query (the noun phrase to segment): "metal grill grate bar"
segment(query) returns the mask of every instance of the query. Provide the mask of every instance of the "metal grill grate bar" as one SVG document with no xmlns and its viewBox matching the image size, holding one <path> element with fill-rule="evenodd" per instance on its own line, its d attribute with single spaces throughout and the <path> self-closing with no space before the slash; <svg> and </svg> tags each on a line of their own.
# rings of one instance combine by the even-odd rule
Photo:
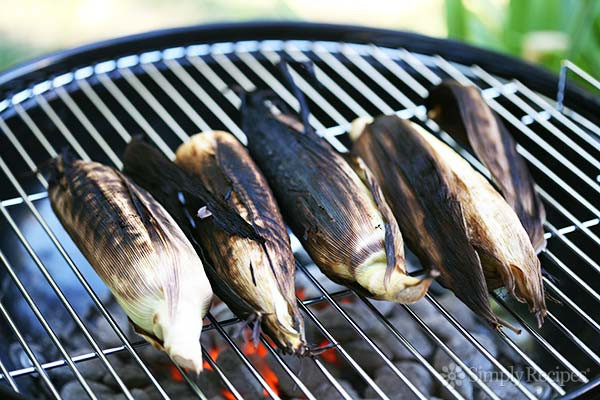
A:
<svg viewBox="0 0 600 400">
<path fill-rule="evenodd" d="M 59 96 L 81 123 L 89 133 L 100 146 L 104 152 L 115 166 L 120 169 L 122 168 L 122 162 L 112 149 L 106 142 L 90 121 L 64 88 L 60 87 L 56 89 Z"/>
<path fill-rule="evenodd" d="M 131 394 L 102 352 L 98 344 L 93 338 L 81 319 L 42 262 L 13 219 L 4 208 L 0 208 L 0 211 L 13 230 L 23 246 L 29 254 L 43 275 L 74 321 L 79 327 L 90 344 L 97 353 L 107 369 L 112 375 L 127 397 L 132 399 Z M 0 156 L 0 168 L 19 192 L 21 196 L 25 197 L 25 193 L 14 176 L 10 171 L 2 158 Z M 25 201 L 36 218 L 43 222 L 41 215 L 36 211 L 32 204 Z M 23 294 L 28 292 L 22 285 L 18 285 Z M 8 263 L 5 263 L 12 275 L 14 274 L 11 269 Z M 73 367 L 72 360 L 67 359 L 68 363 Z M 61 352 L 65 354 L 64 349 L 59 346 Z M 79 380 L 83 383 L 83 378 Z"/>
<path fill-rule="evenodd" d="M 300 307 L 316 325 L 317 327 L 330 342 L 334 344 L 336 349 L 356 371 L 360 376 L 377 394 L 379 396 L 384 399 L 389 399 L 385 393 L 382 390 L 364 370 L 346 351 L 335 339 L 329 331 L 325 328 L 314 314 L 313 312 L 300 301 L 299 303 Z M 417 390 L 416 395 L 422 398 L 423 396 L 421 392 Z M 336 388 L 341 395 L 342 393 L 339 389 L 341 385 L 336 386 Z M 344 390 L 344 391 L 348 397 L 348 393 Z"/>
<path fill-rule="evenodd" d="M 9 179 L 35 218 L 40 224 L 52 242 L 90 296 L 117 335 L 123 342 L 145 373 L 163 396 L 167 396 L 154 377 L 143 363 L 123 334 L 84 278 L 54 234 L 50 229 L 31 201 L 27 197 L 23 189 L 2 159 L 0 157 L 0 166 L 4 173 Z M 109 371 L 115 378 L 117 382 L 124 390 L 126 394 L 129 392 L 94 340 L 66 299 L 39 258 L 34 253 L 20 230 L 8 213 L 5 208 L 0 206 L 0 210 L 11 226 L 28 252 L 35 262 L 42 273 L 74 319 Z M 37 172 L 37 168 L 7 125 L 1 119 L 0 127 L 15 146 L 22 157 L 44 187 L 49 187 L 46 179 Z M 52 147 L 52 153 L 57 153 Z"/>
<path fill-rule="evenodd" d="M 174 119 L 170 114 L 160 103 L 156 98 L 145 86 L 129 68 L 119 70 L 120 75 L 127 81 L 150 106 L 179 138 L 182 142 L 186 141 L 189 137 L 183 129 Z"/>
<path fill-rule="evenodd" d="M 499 103 L 493 99 L 488 98 L 487 101 L 492 109 L 522 132 L 528 137 L 539 143 L 544 145 L 543 149 L 560 162 L 597 192 L 600 191 L 600 187 L 571 162 L 562 155 L 532 130 L 524 124 Z M 563 187 L 567 193 L 573 193 L 577 194 L 577 198 L 585 206 L 596 215 L 600 216 L 600 212 L 593 206 L 581 197 L 578 192 L 574 189 L 542 163 L 528 151 L 521 146 L 517 146 L 517 150 L 525 159 L 529 161 L 544 172 L 548 171 L 548 175 Z M 462 84 L 477 86 L 473 82 L 465 76 L 457 69 L 445 60 L 440 57 L 436 57 L 436 61 L 441 68 Z"/>
<path fill-rule="evenodd" d="M 575 374 L 583 382 L 587 383 L 587 378 L 564 356 L 542 336 L 528 323 L 519 315 L 513 310 L 498 296 L 494 294 L 493 296 L 496 302 L 499 304 L 515 318 L 536 340 L 540 344 L 554 357 L 564 366 L 569 369 L 571 373 Z"/>
<path fill-rule="evenodd" d="M 381 313 L 370 301 L 362 296 L 358 296 L 360 299 L 379 320 L 384 324 L 386 328 L 404 347 L 408 349 L 413 356 L 422 364 L 423 364 L 436 380 L 443 385 L 444 388 L 452 394 L 455 398 L 460 399 L 465 398 L 449 383 L 418 351 Z"/>
<path fill-rule="evenodd" d="M 42 145 L 51 157 L 55 157 L 57 154 L 37 125 L 19 103 L 15 107 L 15 108 L 20 118 L 24 121 L 26 125 Z M 3 130 L 10 131 L 4 123 L 3 124 Z M 19 150 L 23 148 L 19 144 L 17 147 Z M 24 150 L 21 154 L 27 154 Z"/>
<path fill-rule="evenodd" d="M 261 341 L 271 354 L 277 361 L 284 371 L 294 382 L 307 398 L 309 400 L 317 400 L 308 389 L 301 380 L 287 365 L 281 356 L 277 352 L 265 337 L 262 334 Z"/>
<path fill-rule="evenodd" d="M 38 373 L 46 386 L 50 391 L 52 396 L 57 399 L 60 399 L 59 393 L 43 368 L 41 366 L 37 358 L 34 354 L 27 342 L 9 314 L 4 305 L 2 301 L 0 301 L 0 312 L 3 316 L 6 321 L 27 355 L 29 359 L 33 364 L 35 369 Z M 15 383 L 13 380 L 13 384 Z"/>
<path fill-rule="evenodd" d="M 584 351 L 589 358 L 593 360 L 596 364 L 600 365 L 600 357 L 595 353 L 576 335 L 561 322 L 552 312 L 548 311 L 547 315 L 551 323 L 558 327 L 564 334 L 572 340 L 577 347 Z"/>
<path fill-rule="evenodd" d="M 226 126 L 240 141 L 245 142 L 245 136 L 241 130 L 231 119 L 210 97 L 202 88 L 181 66 L 177 61 L 166 61 L 165 63 L 172 72 L 185 84 L 190 88 L 196 97 L 204 102 L 209 108 Z M 204 130 L 211 130 L 210 126 L 204 127 L 200 129 Z"/>
<path fill-rule="evenodd" d="M 351 97 L 347 95 L 347 93 L 317 65 L 313 65 L 316 79 L 331 90 L 335 95 L 343 101 L 345 105 L 351 109 L 357 116 L 366 116 L 370 114 L 357 102 Z M 285 52 L 298 62 L 310 62 L 310 58 L 308 57 L 293 44 L 285 45 Z M 340 119 L 339 125 L 347 125 L 349 122 L 342 116 L 335 119 Z"/>
<path fill-rule="evenodd" d="M 540 187 L 536 187 L 536 189 L 552 207 L 559 211 L 563 215 L 567 217 L 578 229 L 582 231 L 596 243 L 600 244 L 598 237 L 592 232 L 579 220 L 570 212 L 551 196 L 544 190 Z"/>
<path fill-rule="evenodd" d="M 521 99 L 512 93 L 502 93 L 512 102 L 538 122 L 553 134 L 583 157 L 584 159 L 597 168 L 600 168 L 600 161 L 577 144 L 554 125 L 545 118 L 541 117 L 542 114 L 538 112 Z M 598 148 L 598 141 L 586 132 L 579 128 L 574 123 L 548 104 L 546 101 L 518 81 L 511 82 L 516 84 L 519 91 L 538 106 L 543 109 L 543 112 L 561 122 L 580 138 L 592 146 L 590 149 L 600 153 L 600 148 Z M 493 86 L 500 86 L 499 81 L 478 66 L 473 66 L 472 69 L 476 75 Z"/>
<path fill-rule="evenodd" d="M 59 130 L 67 140 L 72 147 L 81 159 L 86 160 L 90 160 L 89 156 L 73 135 L 47 101 L 43 96 L 39 95 L 35 97 L 37 102 Z"/>
<path fill-rule="evenodd" d="M 443 350 L 465 373 L 475 383 L 491 398 L 495 400 L 500 398 L 489 388 L 489 386 L 480 379 L 469 367 L 469 366 L 462 361 L 459 356 L 454 353 L 439 336 L 435 334 L 433 330 L 408 306 L 403 306 L 410 316 L 416 321 L 429 337 L 433 339 L 437 346 Z"/>
<path fill-rule="evenodd" d="M 600 137 L 600 127 L 596 125 L 588 119 L 579 114 L 575 111 L 564 108 L 560 114 L 567 116 L 580 125 L 584 127 L 588 130 L 592 132 L 597 136 Z"/>
<path fill-rule="evenodd" d="M 134 118 L 136 122 L 160 150 L 171 159 L 174 159 L 175 155 L 173 151 L 168 146 L 160 136 L 152 127 L 131 102 L 127 98 L 123 93 L 107 75 L 99 73 L 98 78 L 102 84 L 113 96 L 122 107 Z"/>
<path fill-rule="evenodd" d="M 11 388 L 18 393 L 19 391 L 18 387 L 17 387 L 16 383 L 10 374 L 4 363 L 0 360 L 0 372 L 3 378 L 7 380 Z"/>
<path fill-rule="evenodd" d="M 207 361 L 213 370 L 217 372 L 221 380 L 225 385 L 227 389 L 235 398 L 239 400 L 243 400 L 243 398 L 227 377 L 222 370 L 216 363 L 208 352 L 203 348 L 203 359 Z"/>
<path fill-rule="evenodd" d="M 347 125 L 348 123 L 345 117 L 340 114 L 335 107 L 334 107 L 326 100 L 299 74 L 292 68 L 289 68 L 289 72 L 296 85 L 312 100 L 334 120 L 337 125 Z M 277 65 L 283 60 L 278 53 L 262 50 L 261 52 L 272 64 Z"/>
<path fill-rule="evenodd" d="M 143 69 L 176 103 L 179 107 L 194 123 L 200 130 L 209 130 L 210 128 L 208 124 L 203 119 L 174 87 L 169 82 L 160 71 L 157 67 L 150 63 L 142 64 Z M 167 65 L 171 63 L 166 60 Z"/>
<path fill-rule="evenodd" d="M 87 81 L 83 79 L 78 79 L 77 83 L 79 87 L 85 94 L 88 98 L 118 133 L 121 137 L 126 143 L 131 140 L 131 136 L 124 127 L 115 116 L 106 104 L 97 94 L 92 87 Z"/>
<path fill-rule="evenodd" d="M 533 368 L 543 379 L 547 383 L 551 386 L 554 391 L 560 395 L 565 395 L 566 393 L 564 389 L 551 377 L 534 361 L 522 350 L 503 332 L 499 330 L 499 334 L 504 342 L 508 344 L 511 348 L 513 350 Z"/>
<path fill-rule="evenodd" d="M 595 321 L 567 296 L 549 279 L 545 277 L 542 277 L 545 289 L 547 287 L 551 289 L 553 293 L 557 295 L 560 301 L 564 302 L 570 309 L 574 311 L 585 320 L 585 322 L 595 329 L 600 334 L 600 325 Z"/>
<path fill-rule="evenodd" d="M 577 282 L 579 286 L 585 289 L 588 293 L 594 297 L 597 302 L 600 302 L 600 295 L 593 289 L 584 281 L 580 278 L 557 257 L 550 251 L 546 250 L 543 255 L 548 257 L 554 262 L 566 273 L 576 282 Z"/>
<path fill-rule="evenodd" d="M 369 345 L 385 363 L 409 388 L 418 398 L 426 399 L 425 395 L 417 388 L 410 381 L 392 362 L 381 350 L 356 323 L 339 305 L 338 303 L 334 301 L 323 287 L 312 275 L 308 274 L 305 267 L 299 263 L 297 263 L 297 267 L 302 270 L 315 286 L 323 293 L 323 295 L 328 301 L 343 317 L 350 325 Z"/>
<path fill-rule="evenodd" d="M 425 295 L 429 302 L 433 304 L 448 321 L 466 338 L 473 344 L 476 349 L 498 368 L 528 399 L 536 399 L 536 397 L 510 372 L 493 356 L 491 355 L 489 351 L 482 346 L 477 339 L 462 326 L 442 305 L 429 294 Z"/>
<path fill-rule="evenodd" d="M 69 366 L 76 378 L 90 397 L 96 398 L 93 392 L 76 367 L 73 361 L 58 338 L 58 337 L 46 319 L 41 312 L 21 281 L 4 255 L 4 253 L 0 251 L 0 257 L 10 276 L 16 286 L 17 286 L 23 297 L 51 339 L 54 344 L 59 350 L 61 354 L 65 359 L 67 365 Z M 0 208 L 0 211 L 4 214 L 5 210 Z M 0 158 L 0 163 L 4 163 L 3 162 Z"/>
<path fill-rule="evenodd" d="M 238 347 L 213 316 L 210 312 L 207 317 L 211 323 L 217 330 L 221 336 L 229 345 L 236 353 L 238 357 L 257 380 L 269 394 L 270 397 L 276 399 L 280 399 L 273 390 L 267 383 L 262 376 Z"/>
</svg>

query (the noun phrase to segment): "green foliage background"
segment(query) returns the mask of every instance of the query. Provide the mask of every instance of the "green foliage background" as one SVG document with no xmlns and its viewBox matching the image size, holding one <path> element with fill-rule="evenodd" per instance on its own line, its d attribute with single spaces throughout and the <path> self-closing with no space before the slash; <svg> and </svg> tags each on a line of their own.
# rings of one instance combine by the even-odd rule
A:
<svg viewBox="0 0 600 400">
<path fill-rule="evenodd" d="M 463 0 L 446 0 L 446 9 L 448 37 L 504 52 L 536 62 L 554 71 L 559 71 L 561 59 L 568 59 L 596 77 L 600 76 L 600 0 L 510 0 L 498 7 L 498 2 L 486 0 L 473 1 Z M 538 51 L 526 46 L 527 39 L 537 32 L 547 33 L 547 42 L 539 44 L 545 49 Z M 556 34 L 564 38 L 566 43 L 566 48 L 551 49 L 553 39 L 556 43 Z"/>
<path fill-rule="evenodd" d="M 558 71 L 562 59 L 569 59 L 596 77 L 600 77 L 600 0 L 431 0 L 414 3 L 408 0 L 379 0 L 379 9 L 366 16 L 363 3 L 340 0 L 265 0 L 248 2 L 240 0 L 113 0 L 113 9 L 139 13 L 142 21 L 132 22 L 131 28 L 148 25 L 150 19 L 159 26 L 171 26 L 181 19 L 193 23 L 219 20 L 270 19 L 301 19 L 381 25 L 398 29 L 411 29 L 428 34 L 443 35 L 446 31 L 448 37 L 513 55 Z M 71 47 L 73 43 L 66 43 L 65 35 L 77 36 L 84 18 L 76 12 L 86 0 L 58 0 L 54 7 L 44 8 L 44 12 L 56 12 L 51 20 L 62 16 L 63 28 L 50 26 L 45 30 L 50 30 L 45 41 L 39 40 L 44 32 L 44 28 L 29 32 L 28 25 L 35 22 L 27 12 L 40 8 L 45 0 L 27 0 L 25 5 L 22 0 L 14 2 L 13 7 L 21 7 L 10 11 L 4 21 L 5 26 L 0 25 L 0 71 L 17 63 L 59 48 Z M 87 35 L 81 43 L 122 34 L 114 32 L 115 26 L 100 26 L 93 36 Z M 393 5 L 397 5 L 394 18 L 387 18 L 385 25 L 382 19 Z M 339 1 L 341 17 L 329 14 L 327 10 L 337 7 Z M 407 13 L 410 8 L 415 14 Z"/>
</svg>

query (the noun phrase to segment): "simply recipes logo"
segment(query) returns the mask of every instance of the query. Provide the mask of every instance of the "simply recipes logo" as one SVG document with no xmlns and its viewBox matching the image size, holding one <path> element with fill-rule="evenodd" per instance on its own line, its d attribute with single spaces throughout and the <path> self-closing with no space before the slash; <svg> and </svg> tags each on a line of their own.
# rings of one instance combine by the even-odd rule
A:
<svg viewBox="0 0 600 400">
<path fill-rule="evenodd" d="M 467 379 L 473 382 L 478 379 L 484 382 L 498 381 L 504 384 L 512 385 L 511 379 L 504 373 L 500 371 L 479 370 L 476 368 L 468 368 L 469 374 L 455 363 L 451 363 L 442 367 L 440 373 L 453 387 L 461 387 Z M 590 368 L 580 371 L 571 371 L 563 370 L 557 367 L 553 370 L 546 372 L 547 377 L 561 386 L 570 383 L 577 382 L 581 383 L 586 376 L 590 372 Z M 546 381 L 534 368 L 528 367 L 516 369 L 509 365 L 506 369 L 517 381 L 528 383 L 534 383 Z"/>
</svg>

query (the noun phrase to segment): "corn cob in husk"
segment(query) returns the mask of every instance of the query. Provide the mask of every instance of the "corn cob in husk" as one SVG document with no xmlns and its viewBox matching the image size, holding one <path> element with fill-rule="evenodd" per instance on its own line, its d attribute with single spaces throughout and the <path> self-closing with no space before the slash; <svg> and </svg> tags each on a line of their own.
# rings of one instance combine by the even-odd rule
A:
<svg viewBox="0 0 600 400">
<path fill-rule="evenodd" d="M 491 314 L 486 291 L 505 286 L 510 294 L 522 302 L 527 302 L 541 324 L 546 311 L 540 265 L 529 239 L 515 212 L 485 178 L 449 147 L 419 126 L 395 116 L 380 116 L 369 124 L 356 122 L 351 136 L 355 139 L 354 151 L 363 157 L 381 183 L 397 217 L 409 246 L 426 265 L 434 264 L 442 270 L 441 281 L 478 314 L 494 325 L 507 324 Z"/>
<path fill-rule="evenodd" d="M 202 254 L 208 276 L 219 296 L 239 315 L 254 323 L 254 338 L 257 339 L 261 323 L 284 350 L 303 354 L 306 349 L 304 340 L 303 325 L 294 302 L 288 304 L 290 288 L 293 292 L 293 275 L 285 278 L 291 281 L 286 282 L 285 298 L 276 300 L 277 315 L 270 315 L 271 310 L 259 308 L 269 302 L 264 296 L 274 296 L 268 292 L 259 292 L 256 285 L 261 278 L 254 269 L 263 269 L 262 256 L 276 256 L 273 252 L 264 251 L 268 247 L 261 233 L 272 234 L 268 230 L 264 233 L 260 224 L 254 224 L 254 220 L 231 203 L 231 199 L 246 195 L 251 188 L 238 186 L 230 192 L 221 193 L 221 185 L 236 177 L 232 174 L 225 176 L 214 167 L 214 177 L 205 182 L 193 169 L 189 171 L 170 161 L 155 148 L 135 138 L 126 147 L 124 159 L 124 172 L 155 196 L 180 225 L 190 240 L 196 244 L 197 251 Z M 217 256 L 218 249 L 212 246 L 220 242 L 223 246 L 230 245 L 222 260 Z M 282 303 L 293 308 L 285 310 L 292 321 L 285 319 Z M 264 280 L 260 285 L 260 290 L 274 282 Z M 253 288 L 246 285 L 248 272 Z M 179 197 L 180 192 L 185 200 L 185 207 Z M 240 270 L 234 271 L 231 265 L 240 266 Z M 285 324 L 277 325 L 279 317 Z M 243 255 L 244 246 L 250 250 Z M 226 162 L 237 163 L 233 158 Z M 276 255 L 285 258 L 285 253 Z M 257 248 L 262 249 L 260 253 L 255 252 Z M 250 171 L 237 171 L 246 174 Z M 287 268 L 283 265 L 276 268 Z M 236 260 L 232 260 L 235 252 Z"/>
<path fill-rule="evenodd" d="M 225 199 L 264 239 L 264 243 L 229 234 L 218 227 L 208 217 L 196 223 L 196 238 L 201 245 L 214 270 L 213 285 L 218 295 L 226 301 L 238 316 L 251 320 L 262 327 L 284 352 L 302 355 L 307 349 L 304 334 L 304 323 L 296 303 L 294 281 L 295 264 L 286 228 L 272 193 L 266 181 L 242 145 L 231 134 L 221 131 L 209 131 L 192 136 L 190 140 L 179 147 L 176 154 L 176 163 L 188 171 L 198 176 L 207 190 L 217 197 Z"/>
<path fill-rule="evenodd" d="M 199 373 L 202 369 L 202 354 L 199 341 L 202 328 L 202 321 L 210 306 L 212 291 L 201 262 L 190 242 L 168 213 L 151 195 L 114 169 L 99 163 L 75 160 L 66 154 L 53 159 L 49 195 L 53 210 L 73 240 L 98 274 L 107 285 L 128 316 L 138 333 L 159 349 L 163 350 L 180 366 L 191 369 Z"/>
<path fill-rule="evenodd" d="M 248 94 L 242 108 L 242 120 L 244 131 L 247 135 L 249 152 L 267 179 L 287 222 L 314 261 L 328 277 L 337 282 L 356 289 L 360 293 L 374 298 L 412 304 L 424 296 L 432 280 L 431 276 L 421 279 L 406 275 L 402 238 L 398 226 L 373 177 L 362 161 L 355 157 L 344 158 L 313 132 L 303 127 L 296 117 L 288 112 L 278 113 L 264 101 L 273 96 L 268 93 Z M 280 110 L 285 111 L 284 105 L 278 104 Z"/>
<path fill-rule="evenodd" d="M 470 147 L 491 173 L 494 182 L 510 206 L 514 209 L 530 238 L 532 245 L 538 253 L 546 247 L 543 226 L 545 219 L 545 209 L 535 190 L 533 179 L 523 158 L 517 153 L 515 141 L 500 119 L 488 106 L 476 88 L 464 86 L 456 82 L 446 81 L 431 90 L 427 103 L 430 117 L 440 124 L 441 128 L 463 144 Z"/>
<path fill-rule="evenodd" d="M 385 116 L 377 118 L 363 130 L 358 121 L 352 126 L 356 129 L 351 135 L 358 135 L 352 151 L 363 158 L 379 182 L 399 224 L 407 245 L 419 259 L 424 267 L 435 268 L 441 271 L 440 282 L 454 292 L 466 305 L 491 324 L 496 326 L 500 323 L 489 307 L 488 289 L 478 255 L 470 243 L 462 207 L 452 188 L 455 183 L 451 171 L 444 162 L 437 159 L 426 140 L 414 132 L 408 122 L 394 116 Z"/>
</svg>

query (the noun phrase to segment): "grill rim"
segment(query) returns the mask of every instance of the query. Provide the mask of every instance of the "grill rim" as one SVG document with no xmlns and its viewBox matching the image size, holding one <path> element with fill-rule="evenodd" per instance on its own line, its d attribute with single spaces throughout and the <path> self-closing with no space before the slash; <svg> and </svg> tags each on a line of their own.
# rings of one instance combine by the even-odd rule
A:
<svg viewBox="0 0 600 400">
<path fill-rule="evenodd" d="M 499 77 L 526 82 L 529 88 L 552 98 L 556 95 L 559 83 L 559 76 L 545 69 L 514 57 L 460 42 L 452 39 L 436 38 L 412 32 L 344 24 L 258 20 L 245 22 L 223 22 L 154 30 L 91 43 L 69 49 L 56 51 L 17 65 L 0 73 L 0 96 L 7 97 L 35 83 L 49 79 L 54 75 L 99 62 L 137 53 L 202 43 L 234 42 L 248 40 L 301 40 L 350 42 L 362 44 L 373 44 L 386 47 L 401 47 L 411 52 L 432 55 L 436 54 L 448 60 L 467 65 L 475 64 Z M 600 106 L 600 96 L 593 94 L 570 79 L 565 86 L 565 105 L 577 104 L 577 111 L 594 119 Z"/>
</svg>

